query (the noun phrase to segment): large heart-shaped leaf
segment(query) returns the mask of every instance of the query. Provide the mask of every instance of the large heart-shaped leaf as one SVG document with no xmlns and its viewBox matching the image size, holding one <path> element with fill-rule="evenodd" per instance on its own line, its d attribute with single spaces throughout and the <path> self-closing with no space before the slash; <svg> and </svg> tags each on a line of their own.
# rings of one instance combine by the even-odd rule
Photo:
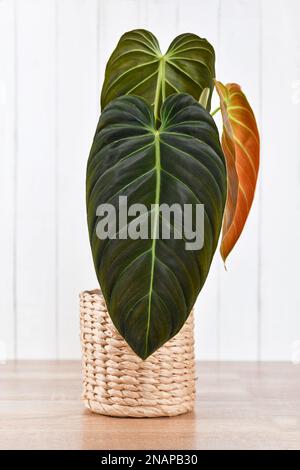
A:
<svg viewBox="0 0 300 470">
<path fill-rule="evenodd" d="M 178 332 L 185 322 L 204 283 L 215 251 L 221 227 L 226 196 L 226 168 L 216 126 L 210 114 L 188 94 L 175 94 L 166 99 L 161 110 L 161 125 L 157 130 L 153 111 L 149 104 L 139 97 L 127 96 L 118 98 L 106 106 L 100 118 L 91 150 L 87 170 L 87 209 L 90 238 L 96 272 L 112 319 L 117 329 L 136 353 L 143 358 L 147 357 Z M 165 220 L 154 204 L 164 204 L 170 206 L 176 202 L 182 209 L 186 203 L 195 208 L 197 204 L 204 204 L 204 248 L 192 251 L 186 250 L 186 239 L 176 239 L 172 223 L 170 240 L 162 238 L 160 233 Z M 126 221 L 120 222 L 115 239 L 98 239 L 96 226 L 101 218 L 96 216 L 97 208 L 100 204 L 109 203 L 115 207 L 119 217 L 119 196 L 127 196 L 128 208 L 137 203 L 144 204 L 147 209 L 143 223 L 153 222 L 151 236 L 145 239 L 133 239 L 123 237 L 132 225 L 142 220 L 140 216 L 131 218 L 128 226 Z"/>
<path fill-rule="evenodd" d="M 211 96 L 214 85 L 213 81 L 215 74 L 214 66 L 215 62 L 214 50 L 210 43 L 194 34 L 183 34 L 175 38 L 164 56 L 161 52 L 158 41 L 154 35 L 146 30 L 139 29 L 125 33 L 121 38 L 116 48 L 112 54 L 107 64 L 101 98 L 102 109 L 114 98 L 128 94 L 132 94 L 143 97 L 150 104 L 154 106 L 154 115 L 157 120 L 161 104 L 169 94 L 184 92 L 190 94 L 198 101 L 202 95 L 206 97 L 207 109 L 210 109 Z"/>
<path fill-rule="evenodd" d="M 235 245 L 241 234 L 248 216 L 253 201 L 259 169 L 259 160 L 260 146 L 259 135 L 255 117 L 252 109 L 245 95 L 238 84 L 230 84 L 224 85 L 220 82 L 216 81 L 216 88 L 220 98 L 221 109 L 223 120 L 222 146 L 226 159 L 228 182 L 228 193 L 224 216 L 222 235 L 222 239 L 220 251 L 224 262 Z"/>
</svg>

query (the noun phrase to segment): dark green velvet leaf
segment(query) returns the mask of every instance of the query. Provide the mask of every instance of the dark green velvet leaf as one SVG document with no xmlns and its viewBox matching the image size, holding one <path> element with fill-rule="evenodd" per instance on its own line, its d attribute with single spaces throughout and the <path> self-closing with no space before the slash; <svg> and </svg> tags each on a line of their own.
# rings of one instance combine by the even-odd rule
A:
<svg viewBox="0 0 300 470">
<path fill-rule="evenodd" d="M 143 97 L 150 104 L 154 107 L 154 113 L 156 120 L 159 116 L 159 112 L 162 101 L 171 94 L 184 92 L 189 94 L 199 101 L 203 91 L 205 95 L 209 91 L 206 102 L 206 108 L 210 110 L 211 97 L 214 85 L 215 69 L 215 55 L 213 47 L 207 40 L 190 33 L 182 34 L 174 39 L 165 55 L 161 53 L 159 44 L 155 36 L 146 30 L 139 29 L 125 33 L 121 38 L 116 48 L 112 54 L 107 64 L 101 98 L 102 109 L 112 100 L 120 96 L 131 94 Z"/>
<path fill-rule="evenodd" d="M 173 94 L 162 104 L 160 128 L 156 128 L 153 110 L 145 100 L 135 96 L 125 96 L 118 98 L 107 105 L 100 118 L 91 150 L 87 170 L 87 210 L 90 239 L 96 272 L 112 319 L 117 329 L 136 353 L 142 358 L 146 358 L 177 333 L 185 322 L 206 279 L 219 236 L 226 196 L 226 171 L 217 129 L 212 117 L 195 99 L 186 94 Z M 97 207 L 104 203 L 113 204 L 118 214 L 119 196 L 128 196 L 128 206 L 140 202 L 148 208 L 143 222 L 149 224 L 151 217 L 159 231 L 159 238 L 137 239 L 118 239 L 119 235 L 128 229 L 128 225 L 121 224 L 116 239 L 101 240 L 97 237 L 96 228 L 100 218 L 96 216 Z M 186 250 L 185 239 L 175 239 L 171 225 L 171 240 L 162 239 L 161 230 L 163 221 L 160 212 L 151 208 L 153 203 L 180 204 L 192 204 L 193 209 L 199 203 L 204 204 L 204 247 L 195 251 Z M 129 225 L 138 221 L 132 217 Z"/>
</svg>

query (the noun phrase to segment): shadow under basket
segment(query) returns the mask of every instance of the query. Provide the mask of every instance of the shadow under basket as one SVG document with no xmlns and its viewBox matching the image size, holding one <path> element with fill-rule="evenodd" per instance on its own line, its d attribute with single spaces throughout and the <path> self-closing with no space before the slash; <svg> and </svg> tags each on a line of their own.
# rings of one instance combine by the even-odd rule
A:
<svg viewBox="0 0 300 470">
<path fill-rule="evenodd" d="M 108 314 L 105 302 L 100 290 L 82 292 L 80 296 L 80 318 L 83 376 L 83 400 L 87 408 L 96 413 L 120 417 L 155 417 L 180 415 L 193 409 L 195 398 L 195 383 L 194 328 L 192 312 L 180 332 L 152 355 L 144 361 L 136 355 L 117 331 Z"/>
</svg>

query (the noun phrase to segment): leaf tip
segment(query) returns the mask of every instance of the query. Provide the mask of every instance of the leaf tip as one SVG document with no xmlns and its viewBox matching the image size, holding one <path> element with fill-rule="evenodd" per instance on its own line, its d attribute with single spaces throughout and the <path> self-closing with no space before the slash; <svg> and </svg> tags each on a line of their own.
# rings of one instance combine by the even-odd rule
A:
<svg viewBox="0 0 300 470">
<path fill-rule="evenodd" d="M 225 253 L 224 248 L 221 243 L 220 252 L 220 254 L 222 259 L 224 268 L 227 273 L 228 271 L 226 263 L 227 258 L 228 254 L 229 253 Z"/>
</svg>

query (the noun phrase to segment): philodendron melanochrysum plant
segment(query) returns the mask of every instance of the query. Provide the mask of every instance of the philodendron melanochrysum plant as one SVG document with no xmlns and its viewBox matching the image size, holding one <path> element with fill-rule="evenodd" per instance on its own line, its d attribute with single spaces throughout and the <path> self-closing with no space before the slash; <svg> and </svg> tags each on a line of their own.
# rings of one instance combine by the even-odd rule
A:
<svg viewBox="0 0 300 470">
<path fill-rule="evenodd" d="M 156 37 L 146 30 L 134 30 L 123 35 L 107 64 L 101 99 L 101 114 L 88 160 L 86 192 L 89 233 L 96 273 L 112 320 L 118 330 L 138 356 L 145 359 L 179 331 L 186 320 L 207 277 L 222 228 L 221 253 L 224 262 L 240 236 L 253 200 L 259 165 L 259 136 L 253 111 L 240 87 L 236 84 L 224 85 L 215 79 L 215 52 L 210 43 L 194 34 L 183 34 L 175 38 L 163 56 Z M 183 209 L 189 205 L 194 213 L 199 203 L 203 205 L 204 235 L 202 247 L 187 251 L 185 235 L 179 236 L 175 223 L 164 219 L 160 207 L 164 204 L 171 208 L 175 203 Z M 210 111 L 212 94 L 215 87 L 219 96 L 223 123 L 222 145 L 220 143 L 218 130 Z M 140 229 L 145 224 L 150 227 L 150 236 L 129 237 L 130 228 Z M 100 237 L 97 228 L 103 222 L 110 227 L 106 237 Z M 126 208 L 136 208 L 125 219 L 119 215 L 126 200 Z M 167 223 L 171 234 L 168 240 L 163 235 L 163 228 Z M 136 204 L 146 206 L 146 212 L 138 211 Z M 117 214 L 117 224 L 109 224 Z"/>
</svg>

